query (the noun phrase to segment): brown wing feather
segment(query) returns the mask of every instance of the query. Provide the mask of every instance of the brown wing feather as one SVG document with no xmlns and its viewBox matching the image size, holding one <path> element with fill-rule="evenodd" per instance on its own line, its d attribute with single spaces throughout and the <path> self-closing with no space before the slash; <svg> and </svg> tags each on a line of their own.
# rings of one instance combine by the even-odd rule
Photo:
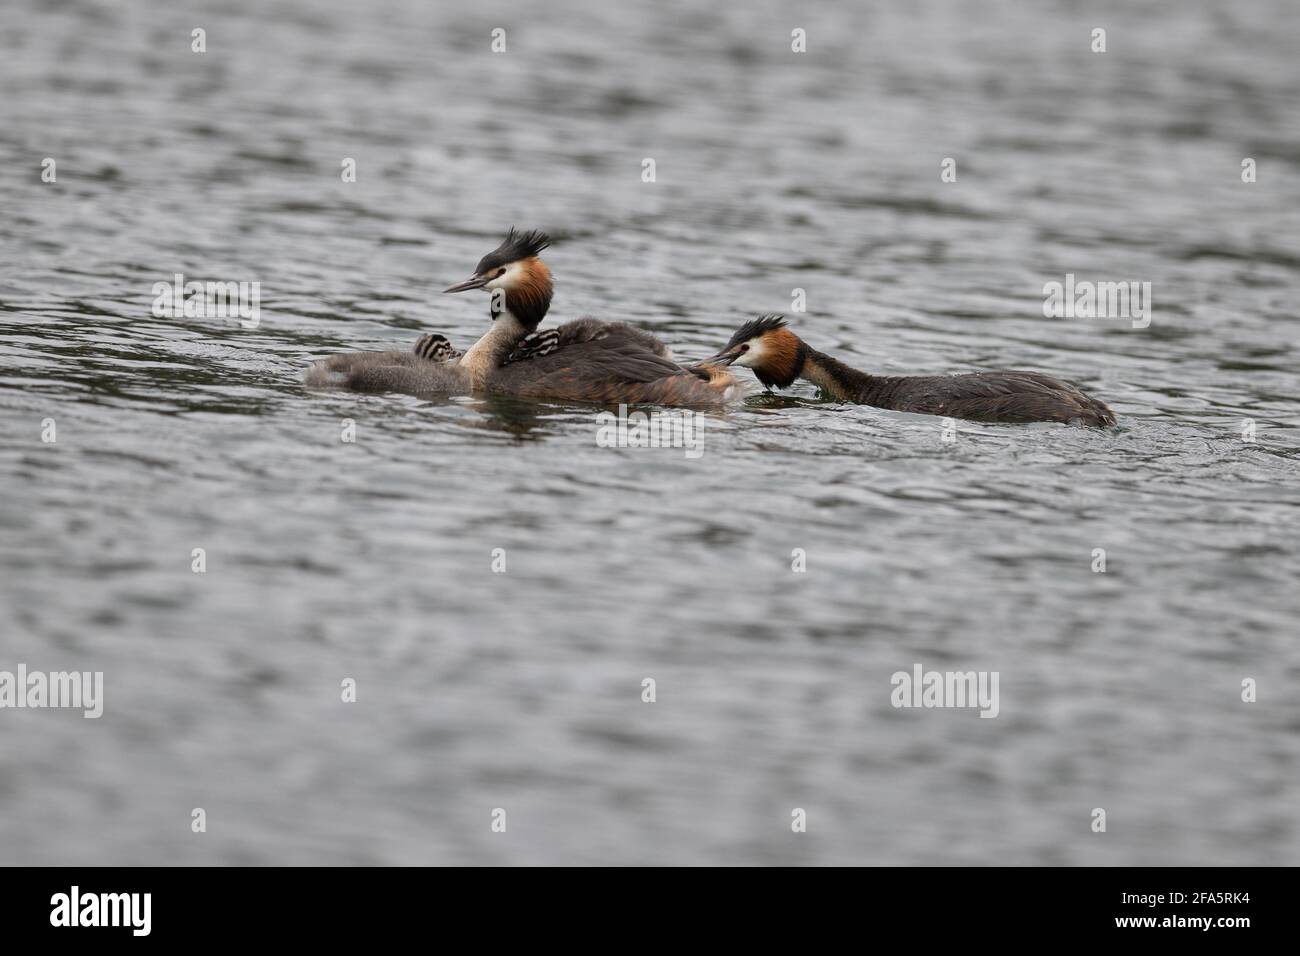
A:
<svg viewBox="0 0 1300 956">
<path fill-rule="evenodd" d="M 730 374 L 719 369 L 716 375 L 700 375 L 669 360 L 667 348 L 653 335 L 623 324 L 584 319 L 558 326 L 556 347 L 547 354 L 528 357 L 494 371 L 487 385 L 490 391 L 528 397 L 567 401 L 595 401 L 605 403 L 648 403 L 672 405 L 710 405 L 719 403 L 734 380 Z"/>
</svg>

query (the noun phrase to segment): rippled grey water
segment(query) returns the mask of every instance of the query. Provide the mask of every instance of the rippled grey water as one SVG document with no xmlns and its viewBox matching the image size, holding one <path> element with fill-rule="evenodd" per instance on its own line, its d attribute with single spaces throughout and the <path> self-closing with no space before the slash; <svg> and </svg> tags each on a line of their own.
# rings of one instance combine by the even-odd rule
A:
<svg viewBox="0 0 1300 956">
<path fill-rule="evenodd" d="M 0 860 L 7 863 L 1299 863 L 1297 553 L 1300 74 L 1292 50 L 1300 19 L 1294 4 L 901 3 L 885 5 L 482 3 L 366 2 L 95 3 L 10 0 L 0 12 L 0 414 L 1 668 L 103 670 L 105 717 L 50 710 L 0 710 Z M 512 224 L 553 230 L 557 320 L 588 313 L 640 323 L 690 357 L 713 351 L 744 318 L 808 297 L 797 331 L 858 367 L 903 373 L 1023 366 L 1077 379 L 1116 408 L 1119 429 L 966 425 L 946 444 L 938 420 L 859 407 L 756 401 L 710 420 L 700 460 L 667 450 L 597 448 L 592 408 L 306 392 L 305 363 L 333 351 L 407 347 L 420 329 L 441 329 L 463 346 L 485 329 L 484 300 L 442 296 Z M 1001 672 L 1001 715 L 893 709 L 889 676 L 913 667 Z M 1155 317 L 1146 331 L 1120 319 L 1043 319 L 1042 286 L 1065 277 L 1152 282 Z M 262 282 L 261 323 L 152 317 L 152 285 L 179 272 L 192 279 Z M 1108 28 L 1107 53 L 1089 51 L 1092 27 Z M 808 833 L 790 833 L 793 807 L 808 811 Z M 193 807 L 207 810 L 208 833 L 190 833 Z M 940 183 L 942 158 L 958 160 L 957 182 Z M 492 28 L 506 29 L 507 53 L 489 52 Z M 790 52 L 793 28 L 806 29 L 808 53 Z M 357 160 L 358 182 L 341 182 L 342 158 Z M 1257 160 L 1258 182 L 1241 182 L 1242 158 Z M 207 53 L 190 52 L 193 28 L 207 30 Z M 1089 831 L 1095 807 L 1107 809 L 1107 833 Z M 43 158 L 56 159 L 57 183 L 40 182 Z M 206 549 L 207 573 L 191 573 L 192 549 Z M 345 677 L 357 680 L 357 703 L 339 701 Z M 1258 703 L 1241 702 L 1244 678 L 1258 681 Z M 496 807 L 508 810 L 507 833 L 489 830 Z"/>
</svg>

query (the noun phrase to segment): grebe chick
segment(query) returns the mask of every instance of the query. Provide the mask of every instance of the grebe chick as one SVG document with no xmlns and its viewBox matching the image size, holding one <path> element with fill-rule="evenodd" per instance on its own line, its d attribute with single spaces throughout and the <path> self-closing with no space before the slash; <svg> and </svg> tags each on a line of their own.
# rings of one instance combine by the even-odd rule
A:
<svg viewBox="0 0 1300 956">
<path fill-rule="evenodd" d="M 421 337 L 411 352 L 386 351 L 345 353 L 315 362 L 307 370 L 305 381 L 309 387 L 341 387 L 360 392 L 400 391 L 415 394 L 463 395 L 471 392 L 469 372 L 454 361 L 462 354 L 453 349 L 446 337 L 435 332 Z"/>
<path fill-rule="evenodd" d="M 460 359 L 464 354 L 455 349 L 445 335 L 438 333 L 426 333 L 419 338 L 413 347 L 413 353 L 423 359 L 436 362 L 443 362 Z"/>
<path fill-rule="evenodd" d="M 481 289 L 490 293 L 491 328 L 460 359 L 459 365 L 467 370 L 474 391 L 550 400 L 673 405 L 715 405 L 726 401 L 735 391 L 736 381 L 723 362 L 687 367 L 674 362 L 666 346 L 652 335 L 627 325 L 586 318 L 541 331 L 537 328 L 551 306 L 553 283 L 550 271 L 538 256 L 552 241 L 541 231 L 518 232 L 512 228 L 498 248 L 481 259 L 472 277 L 445 290 L 450 293 Z"/>
<path fill-rule="evenodd" d="M 856 370 L 811 347 L 786 327 L 784 316 L 770 314 L 742 325 L 723 350 L 709 361 L 750 367 L 765 386 L 783 388 L 800 378 L 810 382 L 832 399 L 894 410 L 987 422 L 1021 423 L 1043 421 L 1100 426 L 1115 425 L 1115 415 L 1105 404 L 1088 396 L 1072 384 L 1041 373 L 1021 371 L 988 371 L 939 376 L 878 376 Z"/>
</svg>

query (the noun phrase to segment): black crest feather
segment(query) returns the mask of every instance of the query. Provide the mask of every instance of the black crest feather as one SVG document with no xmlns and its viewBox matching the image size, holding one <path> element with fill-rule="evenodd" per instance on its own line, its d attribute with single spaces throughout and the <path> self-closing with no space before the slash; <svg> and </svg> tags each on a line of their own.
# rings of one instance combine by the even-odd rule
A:
<svg viewBox="0 0 1300 956">
<path fill-rule="evenodd" d="M 504 265 L 537 255 L 551 244 L 551 239 L 546 233 L 539 230 L 518 231 L 512 226 L 508 233 L 497 249 L 482 258 L 477 267 L 476 273 L 481 274 Z"/>
<path fill-rule="evenodd" d="M 750 340 L 767 332 L 786 327 L 786 320 L 783 314 L 768 314 L 747 322 L 739 328 L 727 344 L 723 351 Z"/>
</svg>

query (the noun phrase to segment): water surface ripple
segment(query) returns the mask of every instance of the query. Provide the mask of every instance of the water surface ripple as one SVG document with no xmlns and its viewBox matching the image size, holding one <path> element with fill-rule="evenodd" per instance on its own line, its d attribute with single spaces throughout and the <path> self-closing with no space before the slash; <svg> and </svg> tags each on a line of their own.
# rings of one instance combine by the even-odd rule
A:
<svg viewBox="0 0 1300 956">
<path fill-rule="evenodd" d="M 1295 5 L 956 3 L 865 5 L 550 3 L 287 0 L 222 4 L 9 0 L 0 13 L 0 602 L 0 666 L 104 671 L 105 717 L 26 709 L 0 712 L 0 863 L 691 863 L 1300 864 L 1297 678 L 1300 121 Z M 1022 366 L 1075 379 L 1114 407 L 1119 429 L 967 425 L 945 444 L 936 419 L 810 401 L 752 402 L 709 421 L 700 460 L 670 450 L 598 449 L 589 407 L 308 393 L 300 382 L 307 361 L 340 350 L 406 347 L 423 328 L 469 343 L 486 328 L 483 298 L 442 296 L 512 224 L 554 232 L 555 320 L 591 313 L 656 330 L 684 357 L 708 355 L 748 316 L 789 309 L 794 287 L 808 292 L 797 331 L 855 366 L 898 374 Z M 891 708 L 889 675 L 917 664 L 1001 672 L 1001 716 Z M 1156 314 L 1145 332 L 1121 320 L 1043 318 L 1041 288 L 1065 276 L 1152 282 Z M 174 275 L 262 283 L 261 323 L 153 317 L 151 286 Z M 1088 33 L 1107 25 L 1110 52 L 1091 54 Z M 808 810 L 809 832 L 790 834 L 791 808 Z M 790 53 L 791 28 L 808 30 L 808 54 Z M 1089 832 L 1091 808 L 1107 808 L 1108 833 Z M 958 182 L 939 183 L 942 158 L 958 158 Z M 508 834 L 489 831 L 493 807 L 509 810 Z M 507 28 L 508 53 L 488 52 L 494 26 Z M 191 808 L 207 810 L 208 833 L 190 833 Z M 193 27 L 207 29 L 208 53 L 189 52 Z M 1259 681 L 1259 703 L 1240 702 L 1245 677 Z M 58 183 L 39 182 L 45 156 L 57 159 Z M 357 703 L 340 703 L 342 678 L 358 681 Z M 1239 179 L 1244 156 L 1258 160 L 1258 183 Z M 489 572 L 492 549 L 506 549 L 507 574 Z M 358 182 L 341 182 L 342 158 L 357 159 Z M 657 703 L 640 702 L 644 677 L 657 680 Z M 644 157 L 656 159 L 657 183 L 640 182 Z"/>
</svg>

